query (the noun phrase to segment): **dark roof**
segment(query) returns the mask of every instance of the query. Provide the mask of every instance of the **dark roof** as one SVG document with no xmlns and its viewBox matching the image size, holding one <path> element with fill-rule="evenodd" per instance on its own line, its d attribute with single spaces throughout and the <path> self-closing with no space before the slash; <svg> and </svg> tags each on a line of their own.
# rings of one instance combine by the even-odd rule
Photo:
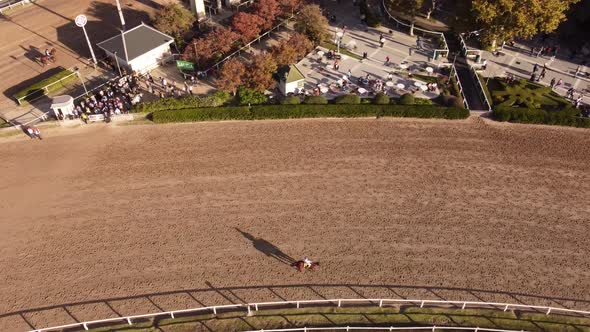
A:
<svg viewBox="0 0 590 332">
<path fill-rule="evenodd" d="M 142 24 L 109 39 L 97 44 L 100 48 L 111 53 L 116 53 L 119 58 L 124 59 L 128 62 L 164 44 L 167 44 L 174 39 L 170 36 L 165 34 L 143 23 Z M 125 56 L 122 39 L 123 34 L 127 51 L 127 56 Z"/>
</svg>

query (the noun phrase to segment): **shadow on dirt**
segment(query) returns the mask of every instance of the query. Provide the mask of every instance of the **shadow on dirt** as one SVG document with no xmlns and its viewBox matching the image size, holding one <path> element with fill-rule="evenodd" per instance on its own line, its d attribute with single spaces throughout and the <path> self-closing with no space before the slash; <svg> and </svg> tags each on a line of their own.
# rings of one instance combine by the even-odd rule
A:
<svg viewBox="0 0 590 332">
<path fill-rule="evenodd" d="M 250 241 L 254 247 L 254 248 L 263 253 L 267 256 L 271 257 L 277 260 L 282 263 L 289 265 L 295 261 L 293 258 L 286 254 L 273 244 L 263 239 L 254 237 L 254 236 L 237 228 L 236 229 L 242 236 Z"/>
</svg>

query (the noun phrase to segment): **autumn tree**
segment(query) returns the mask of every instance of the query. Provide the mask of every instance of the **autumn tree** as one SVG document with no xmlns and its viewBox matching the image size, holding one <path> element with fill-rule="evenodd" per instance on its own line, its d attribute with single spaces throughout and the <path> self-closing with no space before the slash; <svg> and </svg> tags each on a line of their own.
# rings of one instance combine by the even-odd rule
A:
<svg viewBox="0 0 590 332">
<path fill-rule="evenodd" d="M 297 62 L 298 56 L 297 51 L 294 46 L 289 43 L 289 40 L 283 39 L 278 44 L 274 45 L 271 49 L 271 53 L 277 64 L 284 65 L 292 64 Z"/>
<path fill-rule="evenodd" d="M 283 13 L 293 14 L 300 7 L 302 3 L 302 0 L 279 0 L 279 5 Z"/>
<path fill-rule="evenodd" d="M 275 84 L 275 80 L 273 78 L 273 74 L 277 69 L 277 64 L 271 55 L 267 53 L 263 53 L 255 56 L 252 62 L 248 69 L 247 76 L 247 83 L 248 87 L 257 91 L 263 92 L 267 89 L 271 89 Z"/>
<path fill-rule="evenodd" d="M 258 36 L 261 30 L 261 26 L 264 24 L 264 20 L 259 16 L 255 14 L 240 12 L 233 17 L 232 24 L 233 29 L 239 34 L 241 39 L 244 43 L 248 43 L 250 41 L 255 37 Z"/>
<path fill-rule="evenodd" d="M 236 58 L 232 58 L 224 62 L 224 63 L 219 73 L 219 76 L 217 80 L 217 85 L 220 90 L 231 92 L 234 96 L 238 88 L 244 84 L 244 79 L 246 71 L 244 64 L 240 60 Z"/>
<path fill-rule="evenodd" d="M 571 5 L 580 0 L 472 0 L 472 9 L 478 22 L 482 24 L 483 31 L 481 36 L 483 44 L 494 47 L 497 40 L 503 41 L 518 38 L 530 39 L 539 33 L 548 33 L 553 32 L 566 17 L 565 13 Z"/>
<path fill-rule="evenodd" d="M 279 4 L 277 0 L 257 0 L 255 7 L 255 13 L 263 19 L 263 23 L 261 28 L 265 30 L 272 28 L 277 17 L 280 14 L 279 9 Z"/>
<path fill-rule="evenodd" d="M 415 21 L 415 17 L 419 14 L 424 4 L 424 0 L 387 0 L 386 2 L 387 6 L 392 12 L 396 12 L 408 16 L 411 22 L 410 35 L 413 35 Z"/>
<path fill-rule="evenodd" d="M 312 41 L 314 45 L 319 45 L 324 40 L 328 38 L 328 20 L 322 15 L 320 7 L 317 5 L 305 5 L 301 10 L 296 18 L 295 26 L 295 30 L 307 36 Z"/>
<path fill-rule="evenodd" d="M 180 40 L 183 34 L 191 28 L 196 19 L 195 15 L 181 5 L 176 3 L 172 3 L 165 5 L 156 13 L 152 19 L 154 23 L 155 28 L 163 32 L 173 36 L 176 40 Z"/>
<path fill-rule="evenodd" d="M 308 54 L 314 47 L 312 42 L 304 35 L 300 33 L 294 33 L 289 36 L 288 43 L 296 50 L 297 60 L 300 60 Z"/>
<path fill-rule="evenodd" d="M 202 37 L 193 39 L 185 48 L 182 58 L 187 61 L 191 61 L 197 64 L 198 67 L 202 68 L 206 66 L 211 65 L 216 61 L 221 60 L 222 56 L 232 50 L 238 37 L 237 33 L 228 28 L 219 28 Z"/>
</svg>

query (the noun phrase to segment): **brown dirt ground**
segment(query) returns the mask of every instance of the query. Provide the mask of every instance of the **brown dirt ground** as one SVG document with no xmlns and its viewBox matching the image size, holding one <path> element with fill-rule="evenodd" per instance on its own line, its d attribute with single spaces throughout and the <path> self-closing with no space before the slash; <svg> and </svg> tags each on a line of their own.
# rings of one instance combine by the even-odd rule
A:
<svg viewBox="0 0 590 332">
<path fill-rule="evenodd" d="M 590 137 L 587 130 L 488 124 L 479 118 L 456 122 L 427 120 L 306 120 L 122 126 L 93 125 L 66 132 L 48 131 L 43 142 L 11 137 L 0 140 L 0 211 L 0 331 L 15 331 L 92 319 L 233 302 L 342 297 L 398 297 L 519 302 L 590 309 L 590 253 L 588 238 L 590 227 Z M 285 257 L 299 258 L 305 254 L 322 262 L 319 272 L 299 273 L 280 261 Z"/>
</svg>

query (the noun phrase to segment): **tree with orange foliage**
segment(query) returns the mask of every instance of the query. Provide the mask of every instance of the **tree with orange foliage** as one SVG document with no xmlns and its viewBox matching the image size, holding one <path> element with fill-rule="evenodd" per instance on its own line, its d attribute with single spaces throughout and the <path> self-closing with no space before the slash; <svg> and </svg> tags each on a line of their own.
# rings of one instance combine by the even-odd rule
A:
<svg viewBox="0 0 590 332">
<path fill-rule="evenodd" d="M 244 66 L 243 62 L 236 58 L 232 58 L 224 62 L 224 63 L 219 73 L 219 76 L 217 80 L 217 85 L 219 89 L 230 92 L 235 95 L 238 87 L 244 84 L 244 79 L 246 71 L 245 64 Z"/>
<path fill-rule="evenodd" d="M 292 14 L 299 9 L 302 3 L 302 0 L 279 0 L 279 4 L 283 13 L 289 14 L 293 15 Z"/>
<path fill-rule="evenodd" d="M 276 83 L 272 75 L 277 69 L 277 63 L 269 53 L 263 53 L 255 56 L 252 63 L 249 67 L 249 71 L 247 73 L 247 82 L 248 87 L 257 91 L 262 92 L 268 89 L 272 89 Z"/>
<path fill-rule="evenodd" d="M 192 61 L 200 68 L 208 66 L 221 59 L 223 55 L 232 50 L 239 36 L 237 33 L 228 28 L 221 28 L 213 31 L 202 37 L 194 39 L 187 46 L 184 51 L 182 58 L 187 61 Z"/>
<path fill-rule="evenodd" d="M 255 14 L 240 12 L 233 17 L 232 24 L 233 29 L 239 34 L 241 39 L 244 43 L 248 43 L 250 41 L 255 37 L 259 35 L 261 28 L 264 24 L 264 20 L 259 16 Z"/>
<path fill-rule="evenodd" d="M 262 29 L 266 30 L 272 28 L 277 17 L 280 13 L 279 4 L 277 0 L 258 0 L 255 7 L 255 13 L 263 19 Z"/>
</svg>

